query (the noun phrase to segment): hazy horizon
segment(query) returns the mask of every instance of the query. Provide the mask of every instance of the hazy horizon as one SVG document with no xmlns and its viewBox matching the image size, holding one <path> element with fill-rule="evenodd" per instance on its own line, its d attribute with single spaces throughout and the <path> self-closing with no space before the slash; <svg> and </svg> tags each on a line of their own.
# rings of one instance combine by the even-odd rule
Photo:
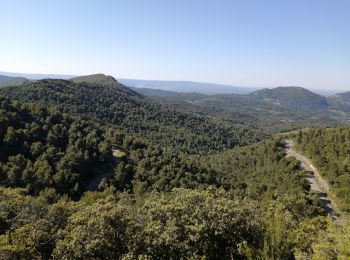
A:
<svg viewBox="0 0 350 260">
<path fill-rule="evenodd" d="M 290 85 L 280 86 L 243 86 L 231 85 L 214 82 L 206 82 L 187 80 L 169 80 L 153 79 L 149 80 L 145 79 L 129 78 L 114 77 L 116 76 L 111 75 L 121 83 L 127 86 L 141 88 L 157 89 L 176 92 L 194 92 L 211 95 L 212 94 L 228 94 L 232 93 L 239 94 L 245 94 L 250 93 L 257 90 L 266 89 L 264 88 L 271 89 L 279 87 L 302 87 L 321 95 L 327 96 L 349 91 L 345 89 L 325 89 L 314 87 L 316 88 L 309 88 L 301 86 L 294 86 Z M 88 76 L 86 75 L 69 75 L 57 74 L 27 73 L 10 72 L 0 71 L 0 75 L 12 77 L 24 77 L 30 80 L 38 80 L 46 78 L 63 79 L 68 79 L 81 76 Z M 174 84 L 178 82 L 179 83 L 187 83 L 202 84 L 207 85 L 205 89 L 199 91 L 199 86 L 197 86 L 196 90 L 191 89 L 184 91 L 185 90 L 181 84 L 179 86 L 183 88 L 174 89 Z M 138 85 L 126 84 L 127 81 L 153 82 L 162 83 L 166 83 L 168 82 L 172 84 L 168 86 L 159 87 L 151 85 Z M 214 87 L 225 87 L 225 89 L 221 89 L 217 91 L 214 89 L 208 90 L 209 85 L 212 85 Z M 229 88 L 232 88 L 232 91 L 228 91 Z M 97 74 L 105 74 L 103 73 L 94 73 Z"/>
</svg>

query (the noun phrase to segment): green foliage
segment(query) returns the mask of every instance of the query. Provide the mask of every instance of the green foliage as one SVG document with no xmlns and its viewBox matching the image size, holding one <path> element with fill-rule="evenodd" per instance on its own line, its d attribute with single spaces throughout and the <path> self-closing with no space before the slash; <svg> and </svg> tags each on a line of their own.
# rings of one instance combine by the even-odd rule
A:
<svg viewBox="0 0 350 260">
<path fill-rule="evenodd" d="M 66 193 L 76 197 L 84 190 L 84 186 L 93 175 L 96 169 L 110 161 L 111 153 L 110 146 L 104 141 L 103 130 L 95 125 L 82 120 L 75 119 L 52 109 L 46 109 L 38 105 L 30 105 L 19 102 L 12 102 L 0 97 L 0 184 L 4 186 L 25 188 L 33 194 L 37 194 L 46 187 L 53 187 L 61 193 Z"/>
<path fill-rule="evenodd" d="M 345 224 L 334 224 L 329 218 L 327 228 L 323 230 L 319 234 L 316 241 L 313 244 L 313 251 L 315 252 L 312 259 L 319 259 L 323 260 L 334 259 L 350 259 L 350 226 Z"/>
<path fill-rule="evenodd" d="M 264 198 L 271 199 L 285 193 L 289 194 L 302 193 L 308 188 L 308 184 L 304 177 L 304 171 L 300 170 L 299 163 L 295 160 L 291 158 L 285 158 L 284 149 L 284 143 L 277 139 L 259 143 L 250 146 L 237 148 L 221 154 L 202 157 L 194 156 L 185 156 L 170 150 L 163 149 L 156 146 L 149 146 L 148 148 L 142 149 L 142 153 L 135 153 L 135 151 L 130 155 L 137 163 L 137 165 L 129 165 L 130 162 L 120 163 L 116 170 L 116 173 L 112 182 L 115 187 L 122 190 L 126 189 L 128 190 L 132 189 L 136 193 L 145 193 L 153 190 L 164 191 L 170 191 L 174 188 L 204 188 L 210 186 L 222 187 L 239 198 L 243 198 L 248 197 L 256 200 L 260 200 Z M 310 198 L 310 204 L 316 204 L 318 203 Z"/>
<path fill-rule="evenodd" d="M 41 193 L 37 198 L 28 196 L 23 189 L 8 189 L 0 188 L 0 259 L 48 259 L 51 254 L 57 239 L 57 232 L 66 225 L 68 216 L 76 209 L 76 206 L 70 202 L 64 197 L 58 199 L 58 195 L 53 194 L 51 190 Z M 53 196 L 55 204 L 50 203 Z"/>
<path fill-rule="evenodd" d="M 307 183 L 297 161 L 291 158 L 286 158 L 284 151 L 284 144 L 281 140 L 275 139 L 258 143 L 250 146 L 234 149 L 218 155 L 209 157 L 204 159 L 203 163 L 206 163 L 211 170 L 216 172 L 217 181 L 218 185 L 240 197 L 248 197 L 253 199 L 260 200 L 266 196 L 269 200 L 283 194 L 302 194 L 307 187 Z"/>
<path fill-rule="evenodd" d="M 134 220 L 130 211 L 131 207 L 121 202 L 117 205 L 113 199 L 109 201 L 98 202 L 70 216 L 69 221 L 65 229 L 60 232 L 60 239 L 55 250 L 55 258 L 60 259 L 118 259 L 128 251 L 128 245 L 134 242 L 133 226 Z"/>
<path fill-rule="evenodd" d="M 344 127 L 342 128 L 313 128 L 302 131 L 298 131 L 295 136 L 295 140 L 297 144 L 297 148 L 304 152 L 309 157 L 310 157 L 315 165 L 319 170 L 321 175 L 327 180 L 330 185 L 330 191 L 334 196 L 339 209 L 345 211 L 350 212 L 350 199 L 349 195 L 350 189 L 350 129 Z"/>
<path fill-rule="evenodd" d="M 117 259 L 123 256 L 136 258 L 142 256 L 147 256 L 154 259 L 189 258 L 229 259 L 239 256 L 238 245 L 244 241 L 250 244 L 256 240 L 256 235 L 260 229 L 257 217 L 259 213 L 256 203 L 233 201 L 222 191 L 211 190 L 197 191 L 178 189 L 166 194 L 152 193 L 148 195 L 142 207 L 137 209 L 130 203 L 130 199 L 122 197 L 116 201 L 112 198 L 100 201 L 71 216 L 68 225 L 62 232 L 63 238 L 59 241 L 55 250 L 55 256 L 59 259 L 65 258 L 84 259 L 88 258 Z"/>
<path fill-rule="evenodd" d="M 163 147 L 169 147 L 188 154 L 206 154 L 224 150 L 235 146 L 248 144 L 261 139 L 264 135 L 248 127 L 210 118 L 195 115 L 178 110 L 151 100 L 136 93 L 120 84 L 116 80 L 109 78 L 96 80 L 92 77 L 76 80 L 81 83 L 59 80 L 41 80 L 26 86 L 1 89 L 0 93 L 10 98 L 17 99 L 54 106 L 62 112 L 75 115 L 90 121 L 94 121 L 104 125 L 112 126 L 114 132 L 118 130 L 125 143 L 134 139 L 142 140 L 138 143 L 133 142 L 132 150 L 148 144 L 157 144 Z"/>
<path fill-rule="evenodd" d="M 146 248 L 151 248 L 150 255 L 155 258 L 164 258 L 168 259 L 177 256 L 181 258 L 194 258 L 198 259 L 202 257 L 213 259 L 229 259 L 239 257 L 238 246 L 244 241 L 250 244 L 254 244 L 260 231 L 257 204 L 245 201 L 236 201 L 229 198 L 223 190 L 216 190 L 212 189 L 201 191 L 196 190 L 192 191 L 177 189 L 168 194 L 160 195 L 156 193 L 151 194 L 146 200 L 141 210 L 142 219 L 145 223 L 144 233 Z"/>
<path fill-rule="evenodd" d="M 163 102 L 172 104 L 183 109 L 204 115 L 217 117 L 226 119 L 236 123 L 243 123 L 261 129 L 268 132 L 275 133 L 297 129 L 308 126 L 323 125 L 333 126 L 346 123 L 349 124 L 348 115 L 342 111 L 349 112 L 339 107 L 332 107 L 335 109 L 329 109 L 331 100 L 300 87 L 279 87 L 272 89 L 264 89 L 247 94 L 202 95 L 195 93 L 186 93 L 166 92 L 158 90 L 147 90 L 135 88 L 133 89 Z M 333 110 L 337 109 L 341 111 Z"/>
<path fill-rule="evenodd" d="M 324 251 L 315 246 L 323 237 L 323 230 L 330 230 L 317 196 L 311 192 L 298 163 L 295 159 L 285 157 L 283 140 L 275 139 L 257 143 L 264 135 L 248 127 L 216 119 L 194 115 L 148 99 L 121 85 L 112 78 L 99 74 L 72 80 L 42 80 L 27 86 L 2 89 L 1 93 L 17 101 L 0 98 L 0 192 L 0 259 L 236 259 L 293 259 L 297 257 L 308 259 Z M 109 171 L 116 163 L 113 176 L 99 185 L 99 190 L 82 193 L 91 179 L 105 169 Z M 112 147 L 122 151 L 126 155 L 112 162 Z M 346 255 L 346 249 L 338 249 L 336 256 Z"/>
<path fill-rule="evenodd" d="M 5 259 L 47 259 L 51 257 L 58 259 L 135 259 L 139 258 L 158 259 L 293 259 L 296 253 L 300 256 L 310 258 L 313 253 L 310 245 L 318 241 L 317 231 L 326 229 L 324 219 L 319 217 L 315 218 L 309 214 L 300 214 L 301 211 L 307 210 L 308 205 L 301 203 L 301 197 L 284 196 L 261 207 L 256 201 L 235 199 L 224 190 L 211 187 L 203 190 L 176 189 L 166 193 L 151 192 L 145 195 L 142 204 L 137 204 L 132 195 L 115 193 L 112 189 L 101 193 L 89 193 L 78 202 L 72 202 L 64 197 L 57 197 L 49 190 L 42 193 L 37 197 L 28 196 L 22 189 L 0 189 L 0 220 L 1 225 L 0 240 L 0 258 Z"/>
</svg>

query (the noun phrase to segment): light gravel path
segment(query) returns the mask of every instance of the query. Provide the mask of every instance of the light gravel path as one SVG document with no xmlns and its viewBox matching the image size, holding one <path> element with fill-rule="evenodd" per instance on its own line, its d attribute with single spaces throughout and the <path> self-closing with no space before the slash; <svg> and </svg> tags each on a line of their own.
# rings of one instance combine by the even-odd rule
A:
<svg viewBox="0 0 350 260">
<path fill-rule="evenodd" d="M 335 210 L 335 203 L 331 200 L 327 194 L 329 191 L 329 186 L 327 182 L 323 179 L 316 167 L 312 164 L 311 160 L 306 157 L 298 151 L 296 151 L 293 145 L 293 141 L 290 139 L 286 139 L 286 147 L 285 151 L 288 156 L 292 156 L 296 158 L 301 163 L 301 167 L 305 169 L 307 172 L 305 176 L 308 181 L 310 185 L 310 189 L 318 193 L 322 204 L 326 212 L 331 216 L 333 220 L 338 222 L 339 219 Z"/>
</svg>

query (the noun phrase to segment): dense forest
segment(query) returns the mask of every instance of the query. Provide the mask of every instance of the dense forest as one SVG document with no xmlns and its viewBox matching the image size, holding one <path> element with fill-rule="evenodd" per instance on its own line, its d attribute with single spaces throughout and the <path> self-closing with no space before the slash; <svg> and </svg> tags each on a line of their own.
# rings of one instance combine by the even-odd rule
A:
<svg viewBox="0 0 350 260">
<path fill-rule="evenodd" d="M 104 142 L 104 131 L 95 124 L 82 120 L 78 120 L 53 109 L 47 109 L 42 106 L 7 100 L 1 97 L 0 98 L 0 185 L 8 187 L 24 187 L 32 194 L 37 194 L 44 188 L 53 187 L 60 193 L 66 193 L 75 197 L 81 194 L 89 180 L 97 173 L 98 169 L 106 166 L 111 160 L 111 148 L 108 142 Z"/>
<path fill-rule="evenodd" d="M 219 178 L 220 186 L 236 194 L 240 197 L 248 197 L 255 200 L 261 200 L 266 196 L 269 200 L 281 194 L 295 195 L 296 194 L 303 194 L 308 188 L 308 184 L 304 177 L 304 171 L 300 168 L 299 163 L 293 158 L 285 157 L 284 146 L 284 141 L 280 138 L 271 140 L 244 147 L 231 150 L 227 152 L 204 158 L 204 160 L 210 168 L 216 171 Z"/>
<path fill-rule="evenodd" d="M 334 195 L 338 208 L 343 211 L 350 212 L 350 195 L 349 197 L 350 189 L 350 129 L 346 127 L 342 128 L 326 128 L 318 127 L 296 132 L 298 133 L 294 135 L 299 149 L 309 156 L 315 164 L 324 178 L 327 180 L 330 185 L 330 192 Z"/>
<path fill-rule="evenodd" d="M 313 192 L 305 178 L 305 172 L 295 158 L 285 156 L 285 143 L 282 137 L 272 137 L 261 131 L 245 125 L 182 110 L 140 95 L 109 77 L 96 75 L 70 80 L 43 80 L 20 86 L 0 89 L 0 157 L 0 259 L 296 259 L 333 259 L 349 256 L 349 234 L 343 226 L 332 222 L 322 206 L 317 193 Z M 346 165 L 348 149 L 345 144 L 350 136 L 348 128 L 334 129 L 317 128 L 295 133 L 295 140 L 299 143 L 298 148 L 309 153 L 314 161 L 322 154 L 321 163 L 326 159 L 340 165 Z M 337 178 L 329 176 L 328 164 L 318 164 L 327 179 L 334 182 L 332 188 L 340 199 L 346 188 L 346 166 L 340 166 Z M 101 182 L 95 191 L 87 191 L 88 183 L 103 172 L 112 170 L 114 174 Z M 323 152 L 324 145 L 316 142 L 323 138 L 334 145 Z M 114 161 L 112 152 L 115 148 L 122 152 L 124 157 Z M 342 206 L 346 206 L 345 195 Z"/>
<path fill-rule="evenodd" d="M 264 137 L 263 133 L 246 126 L 206 117 L 194 115 L 151 100 L 140 95 L 125 87 L 112 78 L 100 77 L 97 75 L 72 81 L 58 80 L 43 80 L 27 85 L 0 89 L 0 94 L 11 98 L 53 106 L 62 112 L 78 116 L 86 120 L 92 120 L 100 124 L 112 126 L 117 131 L 121 132 L 122 138 L 128 136 L 132 138 L 165 146 L 175 148 L 179 151 L 190 154 L 207 154 L 231 148 L 237 145 L 244 145 L 252 143 Z M 94 83 L 97 77 L 102 83 Z"/>
</svg>

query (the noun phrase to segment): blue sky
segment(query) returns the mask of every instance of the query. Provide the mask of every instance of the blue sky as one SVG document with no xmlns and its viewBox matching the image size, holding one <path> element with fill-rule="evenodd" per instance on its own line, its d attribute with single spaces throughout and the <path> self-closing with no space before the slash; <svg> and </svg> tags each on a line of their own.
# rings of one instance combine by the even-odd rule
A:
<svg viewBox="0 0 350 260">
<path fill-rule="evenodd" d="M 283 85 L 296 85 L 312 88 L 335 89 L 350 89 L 350 0 L 251 0 L 231 1 L 185 0 L 154 0 L 92 1 L 86 0 L 64 1 L 38 1 L 0 0 L 0 71 L 32 73 L 71 74 L 76 75 L 96 73 L 100 72 L 122 78 L 154 79 L 165 80 L 188 80 L 229 84 L 243 86 L 262 86 L 271 87 Z"/>
</svg>

